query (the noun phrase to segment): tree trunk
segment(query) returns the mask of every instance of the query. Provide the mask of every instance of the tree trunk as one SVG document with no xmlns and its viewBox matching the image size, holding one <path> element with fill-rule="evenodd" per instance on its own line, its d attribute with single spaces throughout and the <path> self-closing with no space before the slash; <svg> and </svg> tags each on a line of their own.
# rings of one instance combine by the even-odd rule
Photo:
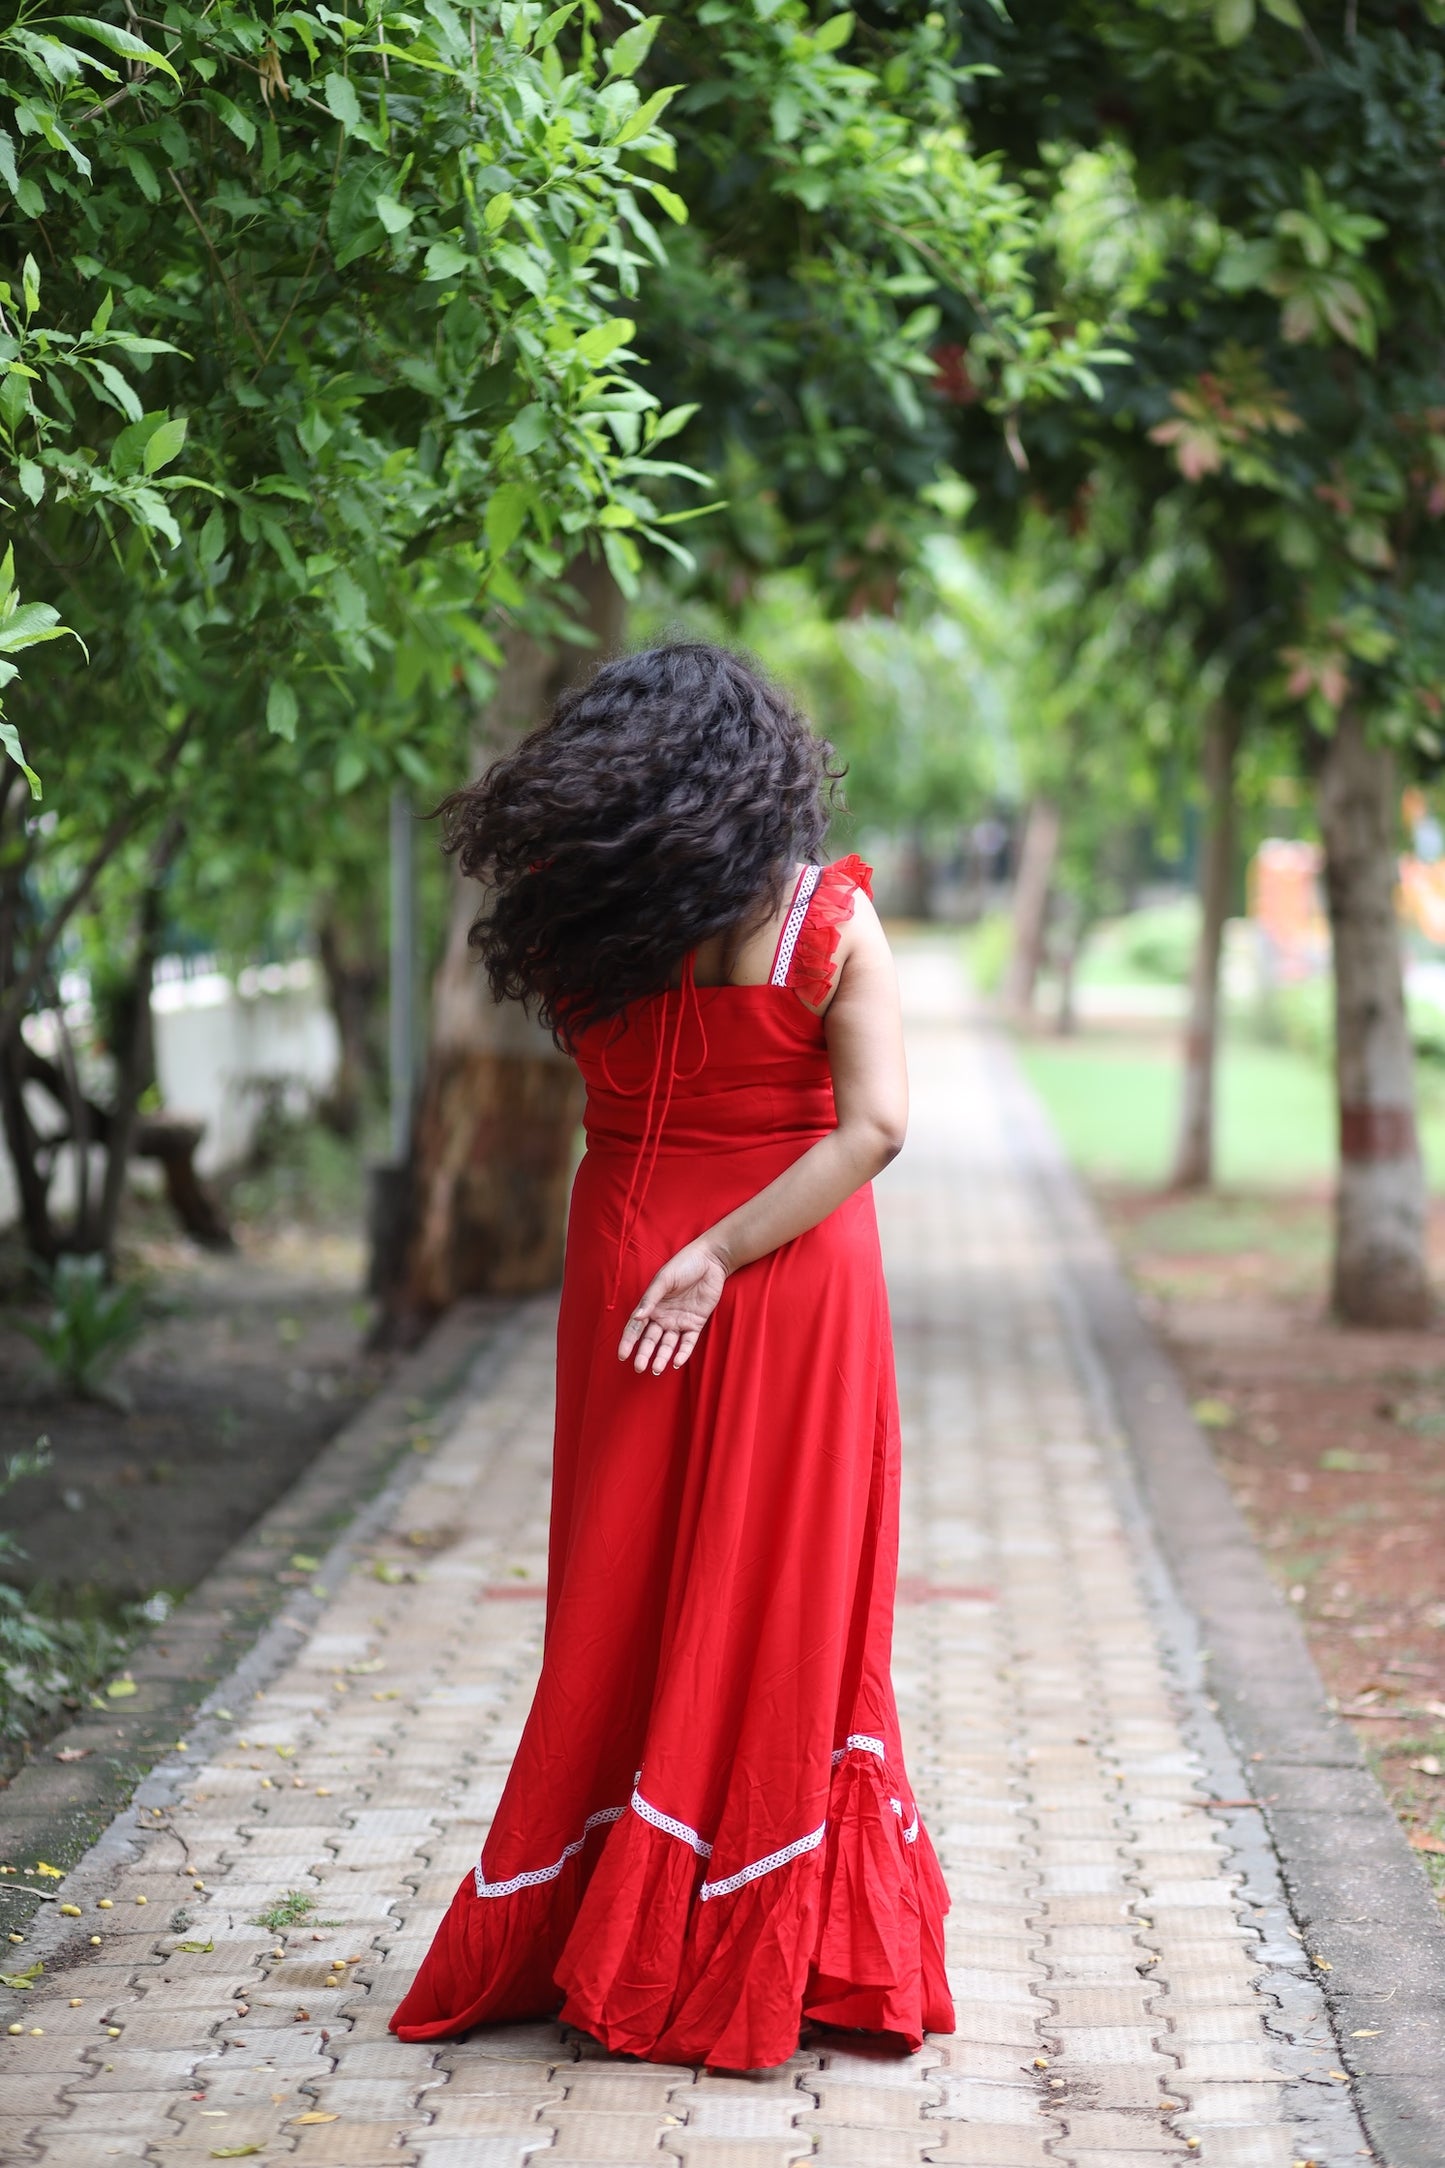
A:
<svg viewBox="0 0 1445 2168">
<path fill-rule="evenodd" d="M 1096 922 L 1094 912 L 1080 901 L 1071 909 L 1058 952 L 1058 997 L 1054 1023 L 1055 1033 L 1060 1036 L 1071 1036 L 1077 1031 L 1077 988 L 1078 970 L 1087 943 Z"/>
<path fill-rule="evenodd" d="M 1400 940 L 1394 900 L 1397 877 L 1395 764 L 1389 752 L 1369 744 L 1359 713 L 1346 709 L 1327 748 L 1319 780 L 1319 814 L 1325 849 L 1325 877 L 1332 936 L 1335 997 L 1335 1060 L 1340 1139 L 1333 1280 L 1333 1305 L 1342 1323 L 1403 1329 L 1427 1324 L 1433 1309 L 1425 1258 L 1426 1194 L 1416 1130 L 1412 1048 L 1406 1022 Z"/>
<path fill-rule="evenodd" d="M 135 957 L 130 981 L 117 1005 L 114 1085 L 106 1138 L 106 1167 L 99 1208 L 90 1225 L 80 1231 L 85 1249 L 99 1251 L 108 1261 L 112 1259 L 126 1176 L 139 1117 L 139 1101 L 155 1078 L 154 1036 L 151 1009 L 154 971 L 164 933 L 164 877 L 182 841 L 180 824 L 169 823 L 154 853 L 139 908 Z"/>
<path fill-rule="evenodd" d="M 376 1234 L 391 1252 L 373 1258 L 372 1286 L 383 1300 L 385 1337 L 407 1339 L 462 1295 L 519 1295 L 554 1285 L 560 1277 L 574 1143 L 583 1093 L 576 1068 L 516 1004 L 494 1005 L 466 939 L 479 899 L 476 889 L 458 878 L 454 888 L 447 947 L 434 990 L 431 1033 L 417 1099 L 409 1176 L 400 1199 L 388 1183 Z M 485 718 L 486 758 L 510 744 L 541 719 L 560 689 L 621 640 L 623 598 L 604 566 L 580 559 L 566 575 L 582 602 L 581 618 L 596 645 L 545 644 L 514 630 L 504 639 L 505 663 Z"/>
<path fill-rule="evenodd" d="M 1214 1178 L 1215 1088 L 1221 950 L 1233 882 L 1236 845 L 1235 769 L 1240 739 L 1240 719 L 1233 707 L 1221 704 L 1213 710 L 1206 725 L 1203 765 L 1206 799 L 1206 821 L 1201 853 L 1199 884 L 1201 919 L 1191 978 L 1189 1009 L 1184 1041 L 1180 1115 L 1170 1187 L 1181 1191 L 1210 1188 Z"/>
<path fill-rule="evenodd" d="M 1023 1019 L 1032 1013 L 1038 977 L 1043 959 L 1051 892 L 1061 833 L 1061 815 L 1055 802 L 1041 797 L 1034 800 L 1029 809 L 1014 887 L 1012 949 L 1006 983 L 1006 1003 L 1015 1016 Z"/>
<path fill-rule="evenodd" d="M 317 930 L 317 945 L 339 1047 L 336 1075 L 318 1110 L 324 1123 L 341 1137 L 353 1137 L 360 1125 L 368 1082 L 378 1080 L 382 1072 L 375 1043 L 376 1007 L 384 975 L 376 958 L 348 953 L 349 944 L 334 900 L 322 915 Z"/>
</svg>

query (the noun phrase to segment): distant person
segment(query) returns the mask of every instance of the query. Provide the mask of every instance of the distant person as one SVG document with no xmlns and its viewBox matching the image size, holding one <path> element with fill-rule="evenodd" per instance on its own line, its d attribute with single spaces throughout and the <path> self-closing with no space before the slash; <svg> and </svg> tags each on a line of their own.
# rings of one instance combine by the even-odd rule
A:
<svg viewBox="0 0 1445 2168">
<path fill-rule="evenodd" d="M 890 1329 L 870 1180 L 902 1147 L 908 1090 L 894 970 L 858 858 L 820 868 L 830 753 L 784 696 L 735 654 L 689 642 L 613 660 L 560 701 L 550 721 L 446 805 L 448 846 L 488 893 L 472 934 L 496 998 L 521 997 L 575 1054 L 587 1083 L 586 1149 L 573 1194 L 558 1334 L 556 1434 L 544 1661 L 536 1696 L 478 1868 L 467 1874 L 391 2027 L 409 2041 L 555 2013 L 616 2051 L 663 2062 L 744 2069 L 783 2063 L 807 2020 L 891 2036 L 908 2049 L 954 2024 L 941 1947 L 947 1894 L 905 1772 L 889 1666 L 898 1545 L 899 1430 Z"/>
</svg>

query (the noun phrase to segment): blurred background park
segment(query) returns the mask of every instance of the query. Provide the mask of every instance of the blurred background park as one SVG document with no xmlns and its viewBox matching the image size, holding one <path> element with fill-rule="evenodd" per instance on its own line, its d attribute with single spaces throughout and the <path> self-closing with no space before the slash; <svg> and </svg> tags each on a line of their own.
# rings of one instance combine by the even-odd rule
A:
<svg viewBox="0 0 1445 2168">
<path fill-rule="evenodd" d="M 395 1363 L 459 1299 L 553 1285 L 579 1110 L 574 1072 L 523 1020 L 489 1011 L 464 948 L 470 909 L 424 816 L 607 648 L 683 634 L 742 644 L 792 689 L 848 769 L 834 842 L 876 862 L 880 906 L 906 937 L 954 944 L 1085 1174 L 1340 1699 L 1382 1745 L 1400 1809 L 1439 1853 L 1445 1713 L 1445 1386 L 1432 1293 L 1445 1227 L 1430 1198 L 1445 1171 L 1445 375 L 1445 9 L 1440 0 L 963 0 L 842 12 L 800 0 L 681 0 L 654 13 L 597 0 L 359 0 L 341 12 L 242 0 L 103 1 L 83 18 L 19 0 L 0 30 L 0 1116 L 1 1447 L 0 1724 L 10 1768 L 88 1697 L 125 1694 L 124 1655 L 246 1530 Z"/>
</svg>

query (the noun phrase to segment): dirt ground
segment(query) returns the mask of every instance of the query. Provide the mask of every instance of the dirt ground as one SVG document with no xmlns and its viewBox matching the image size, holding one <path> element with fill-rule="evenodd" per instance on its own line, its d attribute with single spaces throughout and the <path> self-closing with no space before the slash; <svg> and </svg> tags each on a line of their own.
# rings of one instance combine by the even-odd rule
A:
<svg viewBox="0 0 1445 2168">
<path fill-rule="evenodd" d="M 383 1366 L 359 1352 L 369 1310 L 358 1301 L 359 1251 L 354 1241 L 299 1234 L 289 1242 L 249 1241 L 234 1256 L 210 1257 L 179 1243 L 148 1245 L 146 1260 L 154 1322 L 114 1376 L 133 1404 L 129 1412 L 56 1392 L 28 1343 L 16 1333 L 0 1334 L 0 1455 L 49 1437 L 52 1457 L 49 1471 L 20 1483 L 5 1501 L 5 1520 L 28 1554 L 8 1576 L 26 1586 L 39 1584 L 101 1608 L 189 1589 L 292 1481 L 375 1383 Z"/>
<path fill-rule="evenodd" d="M 1445 1898 L 1445 1331 L 1393 1334 L 1341 1330 L 1325 1315 L 1330 1205 L 1324 1194 L 1240 1194 L 1194 1202 L 1110 1189 L 1097 1198 L 1149 1313 L 1180 1365 L 1202 1424 L 1273 1574 L 1300 1615 L 1328 1691 L 1352 1722 L 1437 1887 Z M 1432 1218 L 1431 1247 L 1436 1276 L 1445 1282 L 1445 1204 Z"/>
</svg>

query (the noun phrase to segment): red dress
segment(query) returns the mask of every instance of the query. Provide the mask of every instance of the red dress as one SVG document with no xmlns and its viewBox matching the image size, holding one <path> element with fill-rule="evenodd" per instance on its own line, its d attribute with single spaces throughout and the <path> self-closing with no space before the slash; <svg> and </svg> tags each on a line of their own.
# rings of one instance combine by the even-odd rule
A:
<svg viewBox="0 0 1445 2168">
<path fill-rule="evenodd" d="M 558 1335 L 558 1389 L 545 1648 L 536 1696 L 478 1868 L 467 1874 L 391 2027 L 405 2040 L 438 2039 L 483 2023 L 559 2014 L 615 2050 L 654 2060 L 737 2069 L 778 2065 L 795 2051 L 803 2018 L 897 2036 L 911 2047 L 954 2024 L 941 1947 L 947 1892 L 906 1778 L 889 1667 L 898 1542 L 899 1428 L 888 1311 L 871 1188 L 861 1188 L 817 1227 L 732 1275 L 688 1365 L 661 1378 L 637 1375 L 615 1352 L 629 1310 L 660 1263 L 783 1171 L 837 1120 L 821 1019 L 797 997 L 825 998 L 839 931 L 869 870 L 852 859 L 801 879 L 768 985 L 698 988 L 692 978 L 582 1035 L 587 1147 L 574 1187 Z"/>
</svg>

